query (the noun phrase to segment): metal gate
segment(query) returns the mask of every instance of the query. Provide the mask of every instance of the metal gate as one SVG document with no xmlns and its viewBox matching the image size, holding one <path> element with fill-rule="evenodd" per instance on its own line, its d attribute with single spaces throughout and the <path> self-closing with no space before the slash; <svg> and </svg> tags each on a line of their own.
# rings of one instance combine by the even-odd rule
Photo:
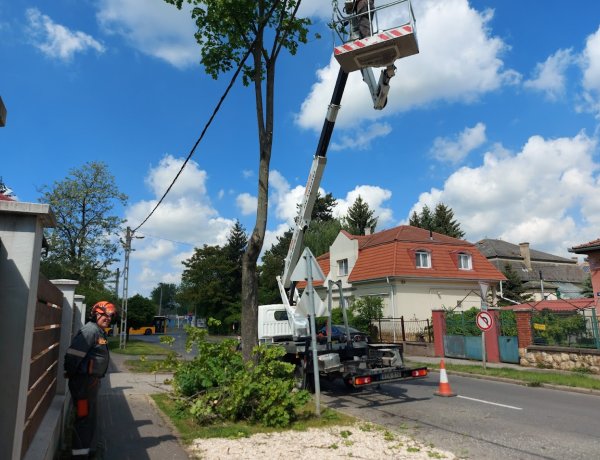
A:
<svg viewBox="0 0 600 460">
<path fill-rule="evenodd" d="M 500 359 L 501 362 L 512 363 L 518 364 L 520 361 L 518 349 L 518 341 L 515 316 L 513 311 L 505 311 L 500 313 L 500 322 L 498 342 Z"/>
</svg>

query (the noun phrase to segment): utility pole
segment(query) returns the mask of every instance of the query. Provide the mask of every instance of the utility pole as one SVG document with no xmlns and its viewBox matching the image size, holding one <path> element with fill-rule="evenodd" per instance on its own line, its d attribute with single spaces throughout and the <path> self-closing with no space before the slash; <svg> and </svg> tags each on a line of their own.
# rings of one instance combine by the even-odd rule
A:
<svg viewBox="0 0 600 460">
<path fill-rule="evenodd" d="M 163 285 L 164 284 L 160 283 L 160 294 L 159 307 L 158 314 L 160 317 L 161 313 L 162 303 L 163 289 Z"/>
<path fill-rule="evenodd" d="M 118 267 L 116 270 L 115 288 L 115 292 L 117 304 L 118 304 L 119 294 L 119 284 L 120 270 Z M 113 327 L 113 333 L 112 335 L 114 336 L 116 331 L 115 331 Z"/>
<path fill-rule="evenodd" d="M 126 345 L 127 319 L 128 293 L 129 262 L 129 260 L 131 249 L 132 232 L 130 227 L 127 227 L 124 245 L 125 253 L 124 272 L 123 295 L 122 313 L 121 317 L 120 338 L 119 345 L 120 349 L 124 349 Z"/>
<path fill-rule="evenodd" d="M 125 241 L 123 242 L 125 251 L 125 263 L 123 277 L 124 275 L 123 292 L 123 300 L 120 335 L 120 349 L 124 349 L 126 345 L 127 334 L 127 318 L 128 296 L 129 261 L 132 249 L 131 246 L 131 242 L 134 237 L 134 231 L 132 231 L 130 227 L 127 227 Z M 140 239 L 145 238 L 142 236 L 135 236 Z"/>
</svg>

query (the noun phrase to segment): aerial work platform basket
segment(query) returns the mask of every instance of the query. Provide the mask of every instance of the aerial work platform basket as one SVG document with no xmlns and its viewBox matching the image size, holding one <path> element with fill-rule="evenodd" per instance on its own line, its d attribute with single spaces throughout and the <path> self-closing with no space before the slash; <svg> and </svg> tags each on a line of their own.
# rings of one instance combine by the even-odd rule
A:
<svg viewBox="0 0 600 460">
<path fill-rule="evenodd" d="M 334 56 L 346 73 L 371 67 L 387 67 L 393 64 L 398 59 L 419 53 L 415 27 L 415 19 L 410 0 L 396 0 L 369 10 L 367 14 L 371 15 L 371 35 L 360 38 L 356 24 L 361 16 L 351 10 L 352 1 L 347 1 L 344 11 L 350 11 L 350 14 L 344 14 L 338 8 L 334 8 L 334 19 L 331 24 L 343 43 L 334 47 Z M 398 17 L 401 25 L 379 30 L 378 14 L 387 9 L 385 17 Z"/>
</svg>

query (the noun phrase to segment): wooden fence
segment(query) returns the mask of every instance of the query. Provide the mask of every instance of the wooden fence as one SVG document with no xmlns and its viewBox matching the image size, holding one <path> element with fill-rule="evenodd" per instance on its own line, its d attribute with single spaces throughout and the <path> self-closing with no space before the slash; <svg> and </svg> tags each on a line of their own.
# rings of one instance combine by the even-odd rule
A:
<svg viewBox="0 0 600 460">
<path fill-rule="evenodd" d="M 38 286 L 38 290 L 33 333 L 31 360 L 22 448 L 21 454 L 25 454 L 34 436 L 56 393 L 61 329 L 61 321 L 63 301 L 63 293 L 44 276 L 40 272 Z"/>
</svg>

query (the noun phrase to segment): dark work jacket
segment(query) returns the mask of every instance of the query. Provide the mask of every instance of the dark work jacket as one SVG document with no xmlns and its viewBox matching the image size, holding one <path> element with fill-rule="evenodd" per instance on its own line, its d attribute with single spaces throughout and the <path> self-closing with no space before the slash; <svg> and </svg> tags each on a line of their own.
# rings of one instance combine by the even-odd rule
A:
<svg viewBox="0 0 600 460">
<path fill-rule="evenodd" d="M 108 369 L 109 359 L 109 352 L 107 338 L 103 330 L 95 322 L 87 322 L 75 336 L 65 354 L 64 366 L 66 375 L 70 378 L 76 375 L 89 375 L 97 377 L 103 377 Z"/>
</svg>

